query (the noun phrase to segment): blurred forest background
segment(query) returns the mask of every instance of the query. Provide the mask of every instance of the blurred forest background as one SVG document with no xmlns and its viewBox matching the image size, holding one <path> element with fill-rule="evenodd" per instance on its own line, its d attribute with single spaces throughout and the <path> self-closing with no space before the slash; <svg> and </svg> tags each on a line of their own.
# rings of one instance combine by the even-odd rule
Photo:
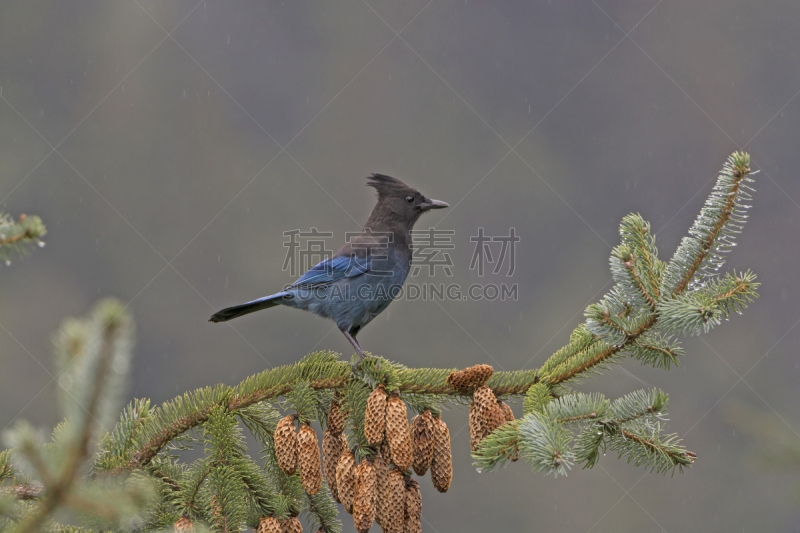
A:
<svg viewBox="0 0 800 533">
<path fill-rule="evenodd" d="M 496 473 L 479 474 L 470 466 L 466 409 L 444 413 L 453 436 L 455 479 L 445 496 L 422 481 L 426 531 L 800 531 L 800 462 L 791 450 L 800 446 L 800 302 L 798 230 L 800 226 L 800 97 L 800 3 L 782 1 L 510 2 L 435 1 L 322 3 L 279 2 L 115 1 L 47 2 L 6 0 L 0 6 L 0 210 L 40 215 L 48 227 L 47 246 L 23 261 L 0 266 L 0 429 L 21 417 L 49 430 L 56 422 L 56 387 L 50 335 L 67 315 L 84 315 L 98 298 L 113 294 L 129 304 L 138 325 L 131 395 L 161 402 L 190 389 L 220 382 L 232 384 L 267 367 L 293 362 L 314 349 L 352 353 L 330 322 L 281 308 L 217 326 L 206 321 L 215 310 L 276 291 L 293 278 L 284 270 L 286 230 L 333 231 L 333 250 L 365 221 L 375 199 L 364 178 L 373 171 L 394 175 L 454 207 L 423 216 L 416 228 L 453 231 L 452 274 L 422 272 L 409 283 L 518 283 L 517 301 L 397 301 L 359 336 L 363 348 L 411 366 L 463 367 L 483 362 L 505 370 L 535 367 L 566 342 L 586 307 L 611 286 L 607 260 L 623 215 L 637 211 L 652 223 L 663 259 L 669 259 L 693 220 L 728 154 L 741 148 L 751 152 L 756 178 L 755 207 L 726 269 L 752 269 L 759 275 L 761 299 L 705 337 L 685 339 L 686 358 L 670 373 L 628 362 L 583 386 L 615 397 L 638 388 L 657 386 L 670 394 L 670 426 L 700 458 L 692 469 L 674 477 L 647 474 L 609 455 L 594 469 L 554 480 L 534 474 L 521 462 Z M 479 226 L 489 235 L 506 235 L 513 226 L 519 238 L 514 274 L 479 274 L 469 267 Z"/>
</svg>

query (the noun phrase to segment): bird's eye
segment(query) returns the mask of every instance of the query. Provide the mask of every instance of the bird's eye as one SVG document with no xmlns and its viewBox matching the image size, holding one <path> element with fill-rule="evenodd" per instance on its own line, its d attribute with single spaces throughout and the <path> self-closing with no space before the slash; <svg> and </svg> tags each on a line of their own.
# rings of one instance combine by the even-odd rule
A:
<svg viewBox="0 0 800 533">
<path fill-rule="evenodd" d="M 405 198 L 408 203 L 413 203 L 414 201 L 414 197 L 412 196 L 409 196 Z"/>
</svg>

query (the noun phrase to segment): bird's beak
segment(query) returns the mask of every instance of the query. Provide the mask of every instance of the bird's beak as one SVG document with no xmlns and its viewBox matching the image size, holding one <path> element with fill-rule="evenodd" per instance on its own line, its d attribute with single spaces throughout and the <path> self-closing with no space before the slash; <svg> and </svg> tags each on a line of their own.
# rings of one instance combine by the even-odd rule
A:
<svg viewBox="0 0 800 533">
<path fill-rule="evenodd" d="M 425 210 L 434 209 L 438 209 L 450 207 L 448 203 L 441 201 L 433 199 L 427 199 L 422 205 Z"/>
</svg>

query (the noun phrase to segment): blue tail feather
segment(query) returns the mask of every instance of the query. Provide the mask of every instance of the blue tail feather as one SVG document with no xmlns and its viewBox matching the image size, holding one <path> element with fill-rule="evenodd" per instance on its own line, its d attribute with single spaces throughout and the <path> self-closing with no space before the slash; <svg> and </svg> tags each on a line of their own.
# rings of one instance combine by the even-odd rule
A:
<svg viewBox="0 0 800 533">
<path fill-rule="evenodd" d="M 292 295 L 286 292 L 281 292 L 273 295 L 268 296 L 239 305 L 223 309 L 210 317 L 209 322 L 223 322 L 258 311 L 279 305 L 286 299 L 291 299 Z"/>
</svg>

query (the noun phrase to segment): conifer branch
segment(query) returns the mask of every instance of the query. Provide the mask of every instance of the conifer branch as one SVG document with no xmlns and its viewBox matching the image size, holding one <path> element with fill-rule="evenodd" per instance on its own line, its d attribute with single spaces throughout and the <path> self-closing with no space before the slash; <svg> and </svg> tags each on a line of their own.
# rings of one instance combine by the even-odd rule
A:
<svg viewBox="0 0 800 533">
<path fill-rule="evenodd" d="M 591 413 L 583 414 L 556 419 L 559 424 L 565 424 L 573 422 L 577 422 L 587 420 L 594 420 L 598 416 L 596 412 Z"/>
<path fill-rule="evenodd" d="M 620 433 L 625 439 L 630 439 L 656 454 L 666 457 L 675 466 L 688 466 L 692 464 L 696 458 L 696 454 L 686 451 L 677 451 L 673 448 L 669 447 L 657 442 L 653 439 L 647 439 L 621 428 Z"/>
<path fill-rule="evenodd" d="M 691 236 L 685 237 L 674 256 L 667 274 L 668 283 L 672 286 L 669 291 L 672 297 L 684 292 L 703 266 L 713 259 L 712 266 L 718 268 L 725 260 L 715 253 L 730 247 L 730 243 L 718 238 L 724 233 L 726 225 L 732 221 L 736 224 L 735 228 L 740 228 L 745 219 L 741 211 L 750 207 L 740 203 L 741 197 L 748 198 L 745 182 L 751 181 L 750 174 L 750 156 L 745 153 L 735 152 L 728 159 L 711 194 L 689 232 Z"/>
<path fill-rule="evenodd" d="M 34 243 L 38 243 L 40 247 L 45 245 L 40 239 L 46 234 L 46 229 L 39 216 L 29 216 L 21 214 L 17 222 L 7 214 L 0 212 L 0 258 L 10 264 L 9 260 L 13 255 L 21 256 L 25 254 L 30 246 Z"/>
<path fill-rule="evenodd" d="M 17 471 L 12 464 L 12 450 L 4 450 L 0 452 L 0 483 L 6 480 L 14 477 L 17 473 Z"/>
<path fill-rule="evenodd" d="M 119 470 L 132 470 L 146 465 L 168 444 L 182 434 L 206 422 L 212 410 L 220 403 L 211 405 L 192 412 L 176 420 L 160 430 L 138 451 L 133 456 L 129 463 Z M 284 396 L 291 392 L 293 384 L 287 383 L 256 390 L 241 396 L 233 396 L 224 402 L 225 408 L 231 412 L 241 410 L 261 402 Z M 314 390 L 337 389 L 342 387 L 347 383 L 347 379 L 339 378 L 332 378 L 328 379 L 320 379 L 308 382 L 308 386 Z M 342 369 L 347 367 L 347 363 L 341 363 Z M 239 386 L 246 385 L 247 379 Z"/>
<path fill-rule="evenodd" d="M 642 220 L 642 223 L 636 225 L 634 230 L 638 238 L 639 257 L 643 258 L 646 263 L 647 270 L 653 280 L 658 277 L 657 275 L 663 266 L 663 263 L 657 258 L 657 251 L 655 247 L 655 237 L 650 234 L 650 225 Z M 652 285 L 653 297 L 650 299 L 656 302 L 660 299 L 660 292 L 658 282 Z M 644 292 L 644 282 L 640 280 L 642 284 L 642 289 Z M 655 310 L 655 305 L 650 306 Z M 634 258 L 632 253 L 631 258 Z"/>
<path fill-rule="evenodd" d="M 632 279 L 641 295 L 647 302 L 653 311 L 656 309 L 657 303 L 657 296 L 651 296 L 646 288 L 643 280 L 637 273 L 635 269 L 634 263 L 636 259 L 634 257 L 632 253 L 624 264 L 629 271 Z"/>
<path fill-rule="evenodd" d="M 633 462 L 635 466 L 643 466 L 662 473 L 676 469 L 682 471 L 683 467 L 691 466 L 697 455 L 684 449 L 676 435 L 661 436 L 661 426 L 657 424 L 653 427 L 640 426 L 629 429 L 618 428 L 616 432 L 610 435 L 609 442 L 610 449 L 617 451 L 619 457 L 627 456 L 627 462 Z"/>
<path fill-rule="evenodd" d="M 523 419 L 518 419 L 501 425 L 496 429 L 481 442 L 479 449 L 472 453 L 473 464 L 479 472 L 486 472 L 505 464 L 512 460 L 519 455 L 519 426 Z"/>
<path fill-rule="evenodd" d="M 341 533 L 342 529 L 342 524 L 338 517 L 338 509 L 333 499 L 327 483 L 323 483 L 322 489 L 315 495 L 310 495 L 306 494 L 308 512 L 310 516 L 310 531 L 317 531 L 321 530 L 327 533 Z"/>
<path fill-rule="evenodd" d="M 86 514 L 88 520 L 111 525 L 120 521 L 126 514 L 149 503 L 150 484 L 140 473 L 125 479 L 111 479 L 107 476 L 86 477 L 96 443 L 95 434 L 102 428 L 109 413 L 117 409 L 114 400 L 119 397 L 120 379 L 128 367 L 132 322 L 119 303 L 107 300 L 98 304 L 90 318 L 82 321 L 66 320 L 55 339 L 58 364 L 62 365 L 61 375 L 65 377 L 61 404 L 67 418 L 53 430 L 52 441 L 44 445 L 29 425 L 20 422 L 6 434 L 7 441 L 14 447 L 14 451 L 0 454 L 0 470 L 7 471 L 8 462 L 4 459 L 12 458 L 19 471 L 13 474 L 17 499 L 30 502 L 25 506 L 0 510 L 0 515 L 8 517 L 13 525 L 7 530 L 12 532 L 37 531 L 43 528 L 59 530 L 61 526 L 53 525 L 50 517 L 58 508 Z"/>
<path fill-rule="evenodd" d="M 693 335 L 708 331 L 713 327 L 720 324 L 723 318 L 728 318 L 731 312 L 740 312 L 744 307 L 758 296 L 755 290 L 760 285 L 754 282 L 756 276 L 749 272 L 733 275 L 728 274 L 709 283 L 706 286 L 663 302 L 659 306 L 659 311 L 661 318 L 661 327 L 665 332 Z"/>
<path fill-rule="evenodd" d="M 184 498 L 181 502 L 184 508 L 184 513 L 193 516 L 195 512 L 200 510 L 200 506 L 196 503 L 202 486 L 215 467 L 220 464 L 220 459 L 213 461 L 201 461 L 195 464 L 195 472 L 189 474 L 188 485 L 178 489 L 183 491 Z"/>
<path fill-rule="evenodd" d="M 668 359 L 676 363 L 677 365 L 677 355 L 674 350 L 669 347 L 658 346 L 650 344 L 637 343 L 636 346 L 640 347 L 646 350 L 651 350 L 660 353 Z"/>
<path fill-rule="evenodd" d="M 158 468 L 153 468 L 152 463 L 148 471 L 154 477 L 160 481 L 171 490 L 174 492 L 178 492 L 182 490 L 177 480 L 174 479 L 169 476 L 160 469 Z"/>
<path fill-rule="evenodd" d="M 114 468 L 119 472 L 140 468 L 149 464 L 164 447 L 184 433 L 205 423 L 215 405 L 224 405 L 229 412 L 241 410 L 256 404 L 286 396 L 292 391 L 293 383 L 284 383 L 238 395 L 233 392 L 245 390 L 253 378 L 249 378 L 221 395 L 220 403 L 212 404 L 188 413 L 160 429 L 134 453 L 128 463 Z M 416 382 L 400 387 L 400 391 L 428 395 L 452 397 L 470 397 L 467 393 L 456 391 L 445 382 L 446 376 L 455 369 L 422 369 L 415 377 L 419 379 L 430 379 L 434 382 Z M 525 394 L 530 386 L 538 381 L 537 371 L 523 371 L 519 372 L 497 372 L 488 383 L 498 395 L 511 396 Z M 337 377 L 307 381 L 309 388 L 316 390 L 342 390 L 351 380 L 349 376 Z M 330 370 L 338 374 L 349 372 L 349 364 L 342 362 L 338 362 L 330 365 Z M 430 374 L 423 378 L 422 374 Z M 296 365 L 302 367 L 302 362 Z"/>
<path fill-rule="evenodd" d="M 664 473 L 692 465 L 697 455 L 684 449 L 677 436 L 662 432 L 668 397 L 660 391 L 636 391 L 611 402 L 601 395 L 575 392 L 570 387 L 625 357 L 668 370 L 684 353 L 672 336 L 703 333 L 734 312 L 740 312 L 757 297 L 755 277 L 750 271 L 716 276 L 725 252 L 745 221 L 743 199 L 749 198 L 749 155 L 736 153 L 729 158 L 700 214 L 669 263 L 660 260 L 649 224 L 635 213 L 622 218 L 619 244 L 612 252 L 609 262 L 615 285 L 600 301 L 585 308 L 586 321 L 571 333 L 568 344 L 556 352 L 538 369 L 494 373 L 483 364 L 474 382 L 447 379 L 457 369 L 409 368 L 380 357 L 368 357 L 354 369 L 337 354 L 325 352 L 311 354 L 295 364 L 263 371 L 233 386 L 205 387 L 151 408 L 147 400 L 135 400 L 124 410 L 114 429 L 104 436 L 94 462 L 94 475 L 129 472 L 129 479 L 156 479 L 159 501 L 137 524 L 137 530 L 164 529 L 181 520 L 210 523 L 216 531 L 236 531 L 257 525 L 263 517 L 282 518 L 308 516 L 312 527 L 335 533 L 341 530 L 328 481 L 313 495 L 306 494 L 298 474 L 288 475 L 294 467 L 279 468 L 276 453 L 282 435 L 275 433 L 279 420 L 288 413 L 306 425 L 316 420 L 330 431 L 329 404 L 334 394 L 345 418 L 346 442 L 360 460 L 378 453 L 379 446 L 370 446 L 364 431 L 367 398 L 378 385 L 399 396 L 412 411 L 437 417 L 444 407 L 470 405 L 470 434 L 476 436 L 472 457 L 478 470 L 491 470 L 523 457 L 535 471 L 564 476 L 574 463 L 592 468 L 608 448 L 635 465 Z M 35 512 L 15 518 L 19 530 L 43 524 L 57 504 L 70 505 L 113 523 L 120 515 L 107 497 L 70 489 L 87 485 L 77 477 L 91 451 L 91 419 L 99 416 L 100 391 L 73 391 L 91 411 L 74 411 L 55 429 L 49 451 L 68 443 L 76 455 L 67 455 L 65 465 L 55 468 L 28 426 L 16 429 L 16 451 L 0 453 L 0 484 L 0 493 L 14 493 L 17 500 L 31 501 Z M 105 377 L 115 355 L 103 352 L 110 345 L 126 344 L 104 338 L 103 350 L 95 352 L 78 342 L 79 352 L 89 353 L 91 376 Z M 243 427 L 264 447 L 258 463 L 247 454 Z M 206 455 L 187 466 L 175 452 L 202 445 Z M 524 416 L 516 421 L 505 400 L 523 395 Z M 15 453 L 34 466 L 29 473 L 18 471 Z M 0 252 L 26 240 L 24 235 L 5 243 L 0 235 Z M 425 443 L 424 416 L 415 436 Z M 451 470 L 442 486 L 434 483 L 439 491 L 449 487 Z M 62 354 L 62 364 L 72 364 L 71 354 Z M 436 429 L 437 440 L 448 431 Z M 113 333 L 113 328 L 103 328 L 104 335 Z"/>
<path fill-rule="evenodd" d="M 85 411 L 81 426 L 77 430 L 60 474 L 56 478 L 39 454 L 38 450 L 30 450 L 30 456 L 47 487 L 46 494 L 37 510 L 16 526 L 15 532 L 37 531 L 59 505 L 65 502 L 69 504 L 68 497 L 82 465 L 89 454 L 89 447 L 103 389 L 107 384 L 107 373 L 113 357 L 116 337 L 120 327 L 120 323 L 108 322 L 103 333 L 103 342 L 96 368 L 88 403 L 85 407 Z"/>
<path fill-rule="evenodd" d="M 551 389 L 544 383 L 539 382 L 531 386 L 526 393 L 523 403 L 523 409 L 525 414 L 528 414 L 532 412 L 544 412 L 547 406 L 553 399 L 553 395 Z"/>
<path fill-rule="evenodd" d="M 552 387 L 572 379 L 605 362 L 633 343 L 643 334 L 656 323 L 658 317 L 654 316 L 643 323 L 635 330 L 627 333 L 627 340 L 621 344 L 616 346 L 609 346 L 598 354 L 577 366 L 554 376 L 548 376 L 546 380 Z"/>
<path fill-rule="evenodd" d="M 19 241 L 25 239 L 30 239 L 31 237 L 30 233 L 26 231 L 26 232 L 16 234 L 6 238 L 0 240 L 0 246 L 6 246 L 15 244 Z"/>
</svg>

